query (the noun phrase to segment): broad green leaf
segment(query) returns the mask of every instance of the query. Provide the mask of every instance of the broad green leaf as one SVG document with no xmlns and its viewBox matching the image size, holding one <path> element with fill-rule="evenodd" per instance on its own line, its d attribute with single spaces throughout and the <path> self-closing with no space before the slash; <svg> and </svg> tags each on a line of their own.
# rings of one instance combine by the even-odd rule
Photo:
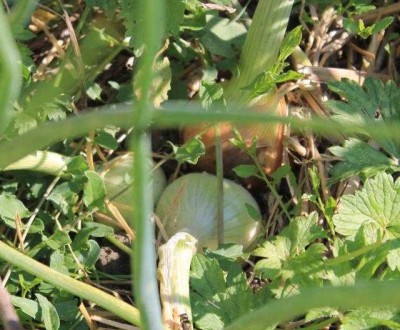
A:
<svg viewBox="0 0 400 330">
<path fill-rule="evenodd" d="M 46 330 L 57 330 L 60 326 L 60 322 L 59 317 L 55 308 L 48 299 L 44 296 L 40 294 L 36 294 L 37 299 L 41 309 L 40 309 L 43 322 L 44 322 Z"/>
<path fill-rule="evenodd" d="M 204 28 L 204 34 L 201 38 L 203 45 L 214 55 L 218 55 L 227 58 L 231 58 L 237 56 L 237 55 L 241 49 L 245 39 L 246 33 L 246 29 L 243 25 L 225 18 L 222 18 L 216 15 L 210 15 L 206 15 L 206 24 Z"/>
<path fill-rule="evenodd" d="M 103 130 L 99 132 L 94 139 L 95 143 L 107 149 L 114 150 L 118 148 L 118 143 L 115 138 L 115 137 L 108 133 Z"/>
<path fill-rule="evenodd" d="M 72 182 L 63 182 L 55 187 L 55 189 L 49 194 L 48 200 L 52 201 L 55 207 L 60 210 L 66 215 L 72 213 L 71 208 L 75 205 L 79 198 L 78 193 Z"/>
<path fill-rule="evenodd" d="M 100 86 L 96 83 L 93 83 L 87 88 L 86 93 L 90 99 L 95 100 L 101 100 L 101 96 L 102 90 Z"/>
<path fill-rule="evenodd" d="M 213 81 L 211 82 L 203 79 L 200 86 L 199 94 L 202 106 L 206 109 L 207 109 L 217 102 L 221 102 L 223 103 L 225 102 L 223 96 L 223 89 L 220 84 L 217 83 Z"/>
<path fill-rule="evenodd" d="M 87 181 L 85 184 L 83 191 L 83 200 L 85 204 L 89 209 L 93 209 L 97 207 L 103 210 L 104 206 L 104 200 L 106 196 L 106 189 L 103 180 L 99 174 L 93 171 L 86 171 L 85 174 Z"/>
<path fill-rule="evenodd" d="M 233 170 L 237 176 L 241 177 L 242 178 L 246 178 L 250 177 L 255 176 L 257 175 L 258 171 L 257 167 L 254 165 L 240 165 L 234 168 L 233 169 Z"/>
<path fill-rule="evenodd" d="M 362 190 L 356 192 L 355 195 L 349 195 L 343 196 L 338 206 L 337 213 L 333 217 L 336 232 L 348 237 L 352 240 L 361 232 L 368 244 L 374 243 L 379 240 L 385 241 L 389 239 L 400 237 L 400 181 L 399 179 L 394 182 L 392 176 L 382 172 L 373 178 L 367 179 Z M 390 268 L 400 267 L 400 248 L 390 250 L 388 257 L 388 261 Z"/>
<path fill-rule="evenodd" d="M 16 217 L 18 216 L 22 219 L 30 216 L 31 213 L 29 211 L 19 199 L 15 195 L 1 194 L 0 197 L 0 218 L 4 221 L 8 221 L 11 223 L 15 223 Z"/>
<path fill-rule="evenodd" d="M 71 299 L 73 300 L 64 301 L 59 303 L 55 303 L 54 306 L 57 311 L 58 314 L 61 321 L 72 321 L 77 320 L 80 314 L 78 307 L 79 306 L 78 299 Z"/>
<path fill-rule="evenodd" d="M 78 259 L 85 267 L 89 268 L 93 267 L 100 256 L 100 247 L 98 243 L 94 240 L 88 240 L 85 245 L 80 248 L 79 251 L 74 251 Z"/>
<path fill-rule="evenodd" d="M 49 263 L 50 268 L 51 268 L 59 272 L 64 274 L 69 275 L 69 272 L 66 266 L 65 265 L 64 255 L 62 254 L 57 250 L 53 252 L 50 257 L 50 265 Z"/>
<path fill-rule="evenodd" d="M 34 319 L 37 319 L 39 315 L 39 305 L 36 301 L 21 297 L 12 295 L 11 298 L 12 304 L 16 307 L 17 307 L 24 313 L 28 315 Z"/>
</svg>

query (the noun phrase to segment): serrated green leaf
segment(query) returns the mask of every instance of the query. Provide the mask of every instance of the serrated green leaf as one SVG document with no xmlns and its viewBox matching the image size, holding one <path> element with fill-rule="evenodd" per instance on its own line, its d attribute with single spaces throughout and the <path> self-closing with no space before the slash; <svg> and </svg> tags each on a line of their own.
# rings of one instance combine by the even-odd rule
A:
<svg viewBox="0 0 400 330">
<path fill-rule="evenodd" d="M 191 295 L 191 300 L 194 322 L 197 328 L 202 329 L 222 329 L 235 319 L 255 308 L 258 297 L 256 297 L 248 286 L 246 277 L 240 265 L 231 261 L 226 277 L 218 262 L 214 259 L 210 259 L 200 255 L 196 255 L 192 262 L 191 280 L 190 281 L 193 291 Z"/>
<path fill-rule="evenodd" d="M 368 308 L 360 308 L 356 310 L 346 314 L 342 319 L 341 329 L 346 330 L 353 330 L 378 328 L 393 329 L 400 329 L 400 320 L 398 312 L 395 308 L 376 308 L 372 309 Z"/>
<path fill-rule="evenodd" d="M 375 139 L 385 150 L 388 153 L 392 155 L 396 158 L 400 158 L 400 144 L 396 142 L 388 137 L 374 136 L 362 128 L 366 125 L 373 125 L 382 132 L 389 132 L 386 123 L 390 123 L 399 119 L 400 115 L 399 107 L 400 101 L 400 92 L 391 80 L 385 85 L 378 79 L 367 77 L 362 87 L 355 82 L 345 79 L 339 82 L 330 82 L 328 85 L 330 89 L 347 100 L 347 102 L 331 100 L 324 104 L 333 111 L 332 119 L 346 127 L 350 127 L 354 133 L 361 133 Z"/>
<path fill-rule="evenodd" d="M 83 175 L 85 171 L 87 171 L 89 168 L 88 164 L 82 156 L 75 156 L 68 161 L 67 168 L 67 173 L 69 173 L 73 175 Z"/>
<path fill-rule="evenodd" d="M 343 147 L 337 146 L 330 147 L 328 150 L 334 155 L 343 159 L 344 160 L 334 165 L 331 169 L 331 177 L 329 180 L 331 184 L 341 180 L 346 179 L 354 175 L 359 175 L 360 173 L 366 177 L 372 176 L 383 170 L 388 169 L 392 167 L 392 161 L 385 155 L 368 144 L 358 139 L 352 138 L 345 141 Z"/>
<path fill-rule="evenodd" d="M 400 180 L 394 182 L 391 176 L 383 172 L 372 178 L 367 179 L 362 190 L 356 192 L 355 195 L 349 195 L 343 196 L 338 206 L 337 213 L 333 217 L 336 232 L 352 239 L 361 232 L 365 238 L 366 242 L 370 244 L 380 240 L 384 241 L 394 238 L 399 237 L 400 215 Z M 390 251 L 388 257 L 390 268 L 400 267 L 400 250 L 397 248 Z"/>
</svg>

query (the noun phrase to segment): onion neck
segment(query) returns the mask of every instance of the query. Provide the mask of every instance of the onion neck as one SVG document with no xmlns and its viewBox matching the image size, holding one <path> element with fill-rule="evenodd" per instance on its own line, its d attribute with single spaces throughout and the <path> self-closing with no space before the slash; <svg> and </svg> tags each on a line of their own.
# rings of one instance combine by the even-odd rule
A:
<svg viewBox="0 0 400 330">
<path fill-rule="evenodd" d="M 191 261 L 196 251 L 197 239 L 185 232 L 178 232 L 168 240 L 168 242 L 159 248 L 159 258 L 158 275 L 160 283 L 160 293 L 163 309 L 163 320 L 165 329 L 193 329 L 192 315 L 191 310 L 189 292 L 189 278 Z M 188 322 L 190 322 L 190 327 L 188 328 Z"/>
</svg>

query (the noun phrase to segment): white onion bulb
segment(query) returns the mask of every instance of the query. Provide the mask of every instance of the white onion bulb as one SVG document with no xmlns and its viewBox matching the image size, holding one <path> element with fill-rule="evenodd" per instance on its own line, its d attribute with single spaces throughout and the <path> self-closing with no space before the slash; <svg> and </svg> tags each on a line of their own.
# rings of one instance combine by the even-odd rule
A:
<svg viewBox="0 0 400 330">
<path fill-rule="evenodd" d="M 205 173 L 193 173 L 182 176 L 173 182 L 163 191 L 156 208 L 156 213 L 164 225 L 164 229 L 170 237 L 176 233 L 182 231 L 187 232 L 195 237 L 199 242 L 199 246 L 206 247 L 213 249 L 217 248 L 217 180 L 216 176 Z M 223 185 L 224 193 L 223 203 L 224 217 L 224 239 L 225 243 L 233 243 L 242 245 L 245 247 L 249 246 L 255 239 L 260 230 L 259 222 L 253 219 L 250 215 L 246 206 L 248 204 L 257 211 L 261 218 L 259 208 L 256 202 L 249 192 L 239 185 L 232 181 L 224 179 Z"/>
<path fill-rule="evenodd" d="M 128 153 L 113 159 L 105 165 L 99 172 L 105 183 L 107 193 L 107 197 L 112 199 L 111 201 L 125 219 L 129 219 L 133 208 L 132 205 L 132 197 L 133 193 L 132 189 L 132 170 L 134 158 L 133 153 Z M 166 179 L 161 167 L 153 168 L 152 174 L 153 182 L 153 200 L 155 204 L 160 196 L 166 185 Z"/>
</svg>

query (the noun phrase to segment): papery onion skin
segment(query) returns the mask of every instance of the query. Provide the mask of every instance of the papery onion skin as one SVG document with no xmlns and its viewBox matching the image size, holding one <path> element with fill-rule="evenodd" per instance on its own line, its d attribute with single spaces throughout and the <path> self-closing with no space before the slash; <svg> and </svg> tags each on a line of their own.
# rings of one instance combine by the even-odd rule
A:
<svg viewBox="0 0 400 330">
<path fill-rule="evenodd" d="M 133 209 L 132 202 L 133 189 L 131 181 L 132 179 L 132 172 L 134 157 L 132 153 L 128 153 L 121 156 L 116 157 L 100 170 L 98 171 L 104 181 L 105 187 L 106 185 L 107 196 L 111 201 L 125 219 L 129 219 L 131 217 L 131 213 Z M 153 183 L 153 199 L 155 204 L 157 202 L 166 185 L 166 178 L 164 173 L 159 166 L 152 171 Z"/>
<path fill-rule="evenodd" d="M 197 238 L 199 242 L 199 246 L 213 249 L 217 249 L 217 180 L 216 176 L 205 173 L 192 173 L 183 176 L 174 181 L 165 189 L 160 198 L 156 208 L 156 213 L 164 225 L 164 228 L 169 237 L 180 231 L 185 231 Z M 250 216 L 246 206 L 247 203 L 256 210 L 261 218 L 260 211 L 257 203 L 248 191 L 238 184 L 230 180 L 224 179 L 224 243 L 233 243 L 243 245 L 246 249 L 257 237 L 261 228 L 260 224 Z"/>
</svg>

